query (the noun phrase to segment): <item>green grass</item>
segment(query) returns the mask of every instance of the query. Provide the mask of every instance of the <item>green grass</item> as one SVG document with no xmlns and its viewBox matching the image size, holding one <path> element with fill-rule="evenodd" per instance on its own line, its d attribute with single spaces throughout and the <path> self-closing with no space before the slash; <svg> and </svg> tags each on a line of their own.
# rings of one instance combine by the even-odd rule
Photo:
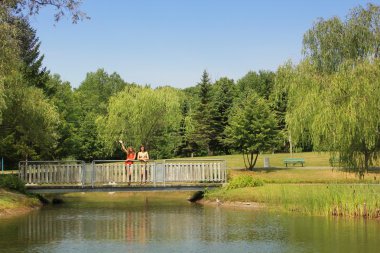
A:
<svg viewBox="0 0 380 253">
<path fill-rule="evenodd" d="M 1 214 L 1 210 L 11 209 L 24 208 L 28 208 L 33 207 L 40 206 L 40 202 L 37 198 L 24 195 L 24 194 L 13 192 L 0 188 L 0 212 Z"/>
<path fill-rule="evenodd" d="M 305 214 L 316 215 L 357 216 L 361 216 L 373 218 L 380 218 L 380 170 L 373 170 L 365 175 L 364 179 L 360 180 L 357 174 L 345 172 L 336 168 L 330 167 L 329 160 L 330 156 L 329 153 L 321 153 L 312 152 L 293 154 L 292 158 L 305 158 L 305 167 L 297 166 L 290 166 L 286 168 L 283 163 L 284 158 L 291 158 L 290 154 L 268 154 L 260 155 L 256 167 L 253 171 L 249 171 L 245 170 L 242 155 L 235 155 L 212 157 L 207 158 L 214 158 L 225 159 L 229 168 L 228 173 L 230 181 L 242 177 L 252 177 L 253 181 L 261 181 L 266 184 L 261 187 L 248 187 L 233 189 L 227 187 L 206 193 L 206 198 L 212 200 L 217 198 L 221 200 L 229 201 L 257 202 L 266 204 L 270 209 L 286 211 L 293 211 Z M 271 168 L 263 168 L 263 161 L 264 157 L 269 157 Z"/>
<path fill-rule="evenodd" d="M 285 184 L 270 184 L 260 187 L 253 187 L 228 190 L 224 188 L 207 193 L 206 198 L 210 200 L 218 199 L 224 201 L 244 201 L 264 203 L 271 209 L 286 211 L 293 211 L 305 214 L 316 215 L 326 215 L 347 216 L 351 217 L 362 216 L 372 218 L 380 218 L 380 185 L 337 185 L 329 184 L 325 185 Z"/>
<path fill-rule="evenodd" d="M 267 183 L 335 183 L 339 184 L 350 183 L 369 183 L 380 184 L 380 171 L 374 172 L 366 173 L 364 179 L 359 179 L 358 175 L 354 173 L 345 172 L 340 170 L 334 169 L 319 169 L 297 168 L 279 168 L 277 169 L 257 169 L 253 171 L 239 170 L 229 170 L 229 177 L 233 178 L 237 177 L 241 175 L 247 175 L 251 176 L 255 179 L 259 179 Z"/>
<path fill-rule="evenodd" d="M 259 154 L 256 166 L 259 168 L 264 166 L 264 157 L 268 157 L 272 167 L 285 167 L 283 160 L 286 158 L 305 158 L 305 166 L 310 167 L 330 167 L 329 161 L 330 157 L 330 154 L 325 152 L 324 153 L 314 152 L 304 152 L 302 153 L 293 153 L 292 157 L 289 153 L 264 154 Z M 245 168 L 242 154 L 236 154 L 232 155 L 215 156 L 203 157 L 195 157 L 192 159 L 222 159 L 226 160 L 228 168 L 233 169 L 238 169 Z M 294 166 L 288 166 L 291 167 L 302 167 L 299 165 Z"/>
</svg>

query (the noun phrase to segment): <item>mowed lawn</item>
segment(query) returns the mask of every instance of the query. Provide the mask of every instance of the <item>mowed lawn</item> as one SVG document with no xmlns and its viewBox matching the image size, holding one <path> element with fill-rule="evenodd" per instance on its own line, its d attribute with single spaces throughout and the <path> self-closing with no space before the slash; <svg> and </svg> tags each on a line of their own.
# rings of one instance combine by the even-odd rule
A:
<svg viewBox="0 0 380 253">
<path fill-rule="evenodd" d="M 341 170 L 335 169 L 334 170 L 330 169 L 316 168 L 317 169 L 299 168 L 281 168 L 277 169 L 258 169 L 253 171 L 239 170 L 229 170 L 229 177 L 231 178 L 236 177 L 242 175 L 249 175 L 255 178 L 263 180 L 266 183 L 307 183 L 305 184 L 314 183 L 327 183 L 331 184 L 338 183 L 336 184 L 351 183 L 373 183 L 380 184 L 380 171 L 372 171 L 365 174 L 364 179 L 359 179 L 358 175 L 354 173 L 346 172 Z"/>
<path fill-rule="evenodd" d="M 330 157 L 330 154 L 325 152 L 321 153 L 317 152 L 305 152 L 301 153 L 294 153 L 291 155 L 288 153 L 263 154 L 258 155 L 257 163 L 255 167 L 259 168 L 264 166 L 264 158 L 267 157 L 269 158 L 270 166 L 278 168 L 279 167 L 285 167 L 283 160 L 287 158 L 302 158 L 306 160 L 304 166 L 309 167 L 330 167 L 329 161 Z M 245 168 L 244 164 L 243 155 L 241 154 L 235 154 L 233 155 L 214 156 L 202 157 L 195 157 L 192 159 L 222 159 L 226 160 L 229 169 L 240 169 Z M 295 166 L 288 166 L 291 167 L 302 167 L 298 164 Z"/>
<path fill-rule="evenodd" d="M 251 175 L 252 177 L 261 179 L 266 183 L 380 183 L 380 170 L 373 170 L 370 172 L 365 174 L 364 180 L 360 180 L 357 174 L 343 171 L 337 168 L 331 167 L 329 163 L 330 154 L 325 152 L 306 152 L 302 153 L 295 153 L 291 156 L 289 153 L 267 154 L 263 154 L 259 155 L 255 168 L 251 171 L 245 170 L 243 158 L 241 154 L 219 156 L 201 157 L 195 157 L 192 159 L 222 159 L 226 160 L 228 169 L 229 177 L 232 178 L 241 175 Z M 306 160 L 303 168 L 300 164 L 284 166 L 283 160 L 290 157 L 295 158 L 302 158 Z M 269 158 L 271 168 L 263 168 L 265 156 Z"/>
</svg>

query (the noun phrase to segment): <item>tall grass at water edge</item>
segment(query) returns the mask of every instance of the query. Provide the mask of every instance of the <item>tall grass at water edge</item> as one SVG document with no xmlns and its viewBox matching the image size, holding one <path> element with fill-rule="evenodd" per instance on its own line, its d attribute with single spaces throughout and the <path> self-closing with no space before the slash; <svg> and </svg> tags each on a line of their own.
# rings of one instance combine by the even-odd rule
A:
<svg viewBox="0 0 380 253">
<path fill-rule="evenodd" d="M 234 189 L 228 189 L 224 188 L 214 191 L 208 192 L 205 198 L 212 200 L 217 198 L 222 201 L 244 201 L 264 203 L 270 209 L 303 213 L 303 214 L 327 216 L 328 215 L 352 217 L 357 217 L 380 218 L 380 185 L 342 185 L 330 184 L 320 185 L 298 184 L 271 184 L 260 187 L 250 187 Z"/>
</svg>

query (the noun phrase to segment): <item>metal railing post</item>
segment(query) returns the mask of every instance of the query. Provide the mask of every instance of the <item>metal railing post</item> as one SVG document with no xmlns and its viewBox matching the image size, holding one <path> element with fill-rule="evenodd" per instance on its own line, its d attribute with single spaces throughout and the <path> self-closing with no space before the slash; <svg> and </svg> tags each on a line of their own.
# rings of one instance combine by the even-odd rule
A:
<svg viewBox="0 0 380 253">
<path fill-rule="evenodd" d="M 155 160 L 154 163 L 154 167 L 152 172 L 153 176 L 152 175 L 154 187 L 156 187 L 156 174 L 157 170 L 156 172 L 157 168 L 157 164 Z"/>
<path fill-rule="evenodd" d="M 94 188 L 94 183 L 95 169 L 95 160 L 93 160 L 91 166 L 91 187 Z"/>
<path fill-rule="evenodd" d="M 164 160 L 163 163 L 163 184 L 165 188 L 166 185 L 166 160 Z"/>
<path fill-rule="evenodd" d="M 86 183 L 86 164 L 83 160 L 82 163 L 82 173 L 81 177 L 83 178 L 81 178 L 82 188 Z"/>
</svg>

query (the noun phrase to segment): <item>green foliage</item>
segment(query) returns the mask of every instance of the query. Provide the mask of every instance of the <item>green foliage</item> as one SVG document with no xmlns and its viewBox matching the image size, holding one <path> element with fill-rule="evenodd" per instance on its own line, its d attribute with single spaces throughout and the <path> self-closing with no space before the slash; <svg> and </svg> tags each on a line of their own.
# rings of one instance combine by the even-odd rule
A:
<svg viewBox="0 0 380 253">
<path fill-rule="evenodd" d="M 210 156 L 212 152 L 210 148 L 211 132 L 212 131 L 211 126 L 211 113 L 212 85 L 210 81 L 209 75 L 205 69 L 201 78 L 201 82 L 197 84 L 198 88 L 198 99 L 199 103 L 196 106 L 193 117 L 195 121 L 195 129 L 192 136 L 193 141 L 199 154 L 202 150 L 207 152 Z"/>
<path fill-rule="evenodd" d="M 367 185 L 359 184 L 355 185 L 335 184 L 328 185 L 320 184 L 268 184 L 264 186 L 256 188 L 240 188 L 227 191 L 223 189 L 212 191 L 204 196 L 209 199 L 218 199 L 226 201 L 249 201 L 263 203 L 268 207 L 272 208 L 276 211 L 295 212 L 309 215 L 313 215 L 354 217 L 373 218 L 378 219 L 380 216 L 379 199 L 380 189 L 378 185 Z"/>
<path fill-rule="evenodd" d="M 0 125 L 2 122 L 2 116 L 3 112 L 6 107 L 5 94 L 5 81 L 8 76 L 17 71 L 20 64 L 19 53 L 20 49 L 18 45 L 19 43 L 17 39 L 18 30 L 13 24 L 8 21 L 12 16 L 11 11 L 9 8 L 8 3 L 0 3 Z"/>
<path fill-rule="evenodd" d="M 380 104 L 379 77 L 380 73 L 379 52 L 380 30 L 378 28 L 380 24 L 380 7 L 369 3 L 366 9 L 359 7 L 352 10 L 347 17 L 347 21 L 341 21 L 337 18 L 333 18 L 326 21 L 320 20 L 305 34 L 304 43 L 305 60 L 297 66 L 287 65 L 279 69 L 278 74 L 282 91 L 287 93 L 288 98 L 286 122 L 292 138 L 296 144 L 311 141 L 315 149 L 332 151 L 346 169 L 357 171 L 362 178 L 365 172 L 378 158 L 380 150 L 380 139 L 379 132 L 380 116 L 379 112 Z"/>
<path fill-rule="evenodd" d="M 227 185 L 226 189 L 229 190 L 241 188 L 250 187 L 256 187 L 263 186 L 264 184 L 264 182 L 260 179 L 253 178 L 252 176 L 246 175 L 241 175 L 237 177 L 235 177 L 229 181 L 228 186 Z"/>
<path fill-rule="evenodd" d="M 240 97 L 244 98 L 248 96 L 249 93 L 254 92 L 256 93 L 260 96 L 266 99 L 268 99 L 269 98 L 273 88 L 274 84 L 275 73 L 274 73 L 270 71 L 259 71 L 258 73 L 251 71 L 249 71 L 246 75 L 239 80 L 237 82 L 237 87 L 239 91 Z"/>
<path fill-rule="evenodd" d="M 48 6 L 53 7 L 54 11 L 54 20 L 57 22 L 63 17 L 67 15 L 71 17 L 72 23 L 76 23 L 85 19 L 89 19 L 86 13 L 82 12 L 79 8 L 83 0 L 1 0 L 0 6 L 6 8 L 10 8 L 16 14 L 21 17 L 26 14 L 32 16 L 39 14 L 40 9 Z"/>
<path fill-rule="evenodd" d="M 7 108 L 3 112 L 4 121 L 0 126 L 0 150 L 3 155 L 13 160 L 25 159 L 27 158 L 38 159 L 51 157 L 55 147 L 58 136 L 56 131 L 59 123 L 59 116 L 56 110 L 45 97 L 41 89 L 33 87 L 26 86 L 23 78 L 20 74 L 6 80 L 7 89 L 5 91 Z"/>
<path fill-rule="evenodd" d="M 108 108 L 108 112 L 106 116 L 99 117 L 97 121 L 98 130 L 108 152 L 111 153 L 120 148 L 118 140 L 122 139 L 129 145 L 138 148 L 139 145 L 144 144 L 148 149 L 157 151 L 155 155 L 151 153 L 152 158 L 163 157 L 170 157 L 174 155 L 174 151 L 180 142 L 178 131 L 180 129 L 181 117 L 181 109 L 180 107 L 182 99 L 181 94 L 178 90 L 168 87 L 162 87 L 154 90 L 148 87 L 126 87 L 124 91 L 111 98 Z"/>
<path fill-rule="evenodd" d="M 299 142 L 305 139 L 310 139 L 315 147 L 320 150 L 334 151 L 338 152 L 343 165 L 358 172 L 361 176 L 377 158 L 380 150 L 379 126 L 380 122 L 380 82 L 380 64 L 379 60 L 341 64 L 337 72 L 330 74 L 321 74 L 312 66 L 306 62 L 293 69 L 292 77 L 287 79 L 289 95 L 289 106 L 287 118 L 287 122 L 294 141 Z"/>
<path fill-rule="evenodd" d="M 51 75 L 46 83 L 45 89 L 49 96 L 50 101 L 56 108 L 59 114 L 59 126 L 57 130 L 59 136 L 57 146 L 54 151 L 54 157 L 57 159 L 61 159 L 69 157 L 75 158 L 78 154 L 81 146 L 80 139 L 78 135 L 78 117 L 79 107 L 76 102 L 74 97 L 74 93 L 69 83 L 61 80 L 59 75 Z"/>
<path fill-rule="evenodd" d="M 180 144 L 176 147 L 175 154 L 175 155 L 180 156 L 189 157 L 193 151 L 191 136 L 194 129 L 194 125 L 191 116 L 190 106 L 189 99 L 187 98 L 186 97 L 182 103 L 181 108 L 182 116 L 179 131 Z"/>
<path fill-rule="evenodd" d="M 330 73 L 338 70 L 339 65 L 348 60 L 368 59 L 380 57 L 379 47 L 380 37 L 380 7 L 373 4 L 368 4 L 366 9 L 360 6 L 350 11 L 345 21 L 341 21 L 337 16 L 327 20 L 319 19 L 312 28 L 305 33 L 303 41 L 303 51 L 307 59 L 310 60 L 311 64 L 316 67 L 319 72 Z"/>
<path fill-rule="evenodd" d="M 74 23 L 86 16 L 79 10 L 80 1 L 72 0 L 37 1 L 33 0 L 5 0 L 0 2 L 0 152 L 7 160 L 14 164 L 18 160 L 27 158 L 34 159 L 43 159 L 63 154 L 57 148 L 57 141 L 60 136 L 64 146 L 68 135 L 70 135 L 69 131 L 63 132 L 58 132 L 58 126 L 66 126 L 62 121 L 66 117 L 60 117 L 55 106 L 46 96 L 52 97 L 57 94 L 46 88 L 49 73 L 42 66 L 43 57 L 39 51 L 40 42 L 36 36 L 36 32 L 30 25 L 24 15 L 28 13 L 32 15 L 38 14 L 39 9 L 46 6 L 54 6 L 56 10 L 55 18 L 57 22 L 65 13 L 71 14 Z"/>
<path fill-rule="evenodd" d="M 243 152 L 243 157 L 247 156 L 248 164 L 246 164 L 246 169 L 253 169 L 256 163 L 257 157 L 260 152 L 272 151 L 278 145 L 279 139 L 279 132 L 275 115 L 271 110 L 267 101 L 254 93 L 251 93 L 245 100 L 234 106 L 231 116 L 229 120 L 229 125 L 226 129 L 226 134 L 228 137 L 227 142 L 234 145 Z M 252 157 L 255 153 L 256 157 Z"/>
<path fill-rule="evenodd" d="M 228 145 L 225 141 L 227 137 L 225 133 L 225 130 L 228 125 L 228 118 L 230 114 L 233 104 L 235 96 L 235 85 L 233 80 L 226 77 L 223 77 L 217 80 L 213 86 L 213 95 L 211 103 L 211 107 L 210 136 L 210 143 L 209 141 L 210 150 L 215 154 L 228 154 L 231 148 L 231 145 Z"/>
<path fill-rule="evenodd" d="M 39 48 L 41 43 L 36 35 L 36 30 L 31 27 L 26 18 L 15 18 L 10 22 L 16 27 L 17 31 L 17 39 L 19 43 L 19 53 L 22 64 L 20 70 L 28 84 L 28 85 L 40 88 L 47 92 L 46 85 L 48 78 L 48 72 L 45 67 L 42 66 L 42 62 L 45 57 L 40 55 L 40 50 Z"/>
<path fill-rule="evenodd" d="M 110 97 L 123 90 L 127 85 L 117 73 L 113 73 L 110 75 L 103 69 L 99 69 L 95 72 L 87 73 L 85 80 L 81 84 L 75 91 L 77 102 L 80 106 L 80 113 L 85 115 L 89 112 L 93 112 L 104 115 L 107 111 L 107 105 Z"/>
<path fill-rule="evenodd" d="M 87 160 L 98 159 L 107 157 L 107 148 L 104 147 L 104 143 L 100 138 L 96 121 L 98 117 L 105 117 L 107 113 L 107 108 L 110 97 L 120 92 L 126 87 L 131 87 L 135 85 L 126 84 L 116 72 L 110 75 L 102 69 L 100 69 L 93 73 L 88 73 L 85 80 L 81 84 L 74 92 L 74 103 L 78 106 L 76 106 L 72 115 L 74 123 L 73 127 L 74 133 L 72 140 L 72 144 L 77 147 L 75 150 L 77 158 Z M 121 105 L 124 107 L 127 105 Z"/>
<path fill-rule="evenodd" d="M 6 188 L 4 189 L 14 190 L 19 192 L 24 193 L 26 192 L 25 183 L 16 175 L 10 174 L 6 174 L 4 175 L 0 175 L 0 188 Z"/>
</svg>

